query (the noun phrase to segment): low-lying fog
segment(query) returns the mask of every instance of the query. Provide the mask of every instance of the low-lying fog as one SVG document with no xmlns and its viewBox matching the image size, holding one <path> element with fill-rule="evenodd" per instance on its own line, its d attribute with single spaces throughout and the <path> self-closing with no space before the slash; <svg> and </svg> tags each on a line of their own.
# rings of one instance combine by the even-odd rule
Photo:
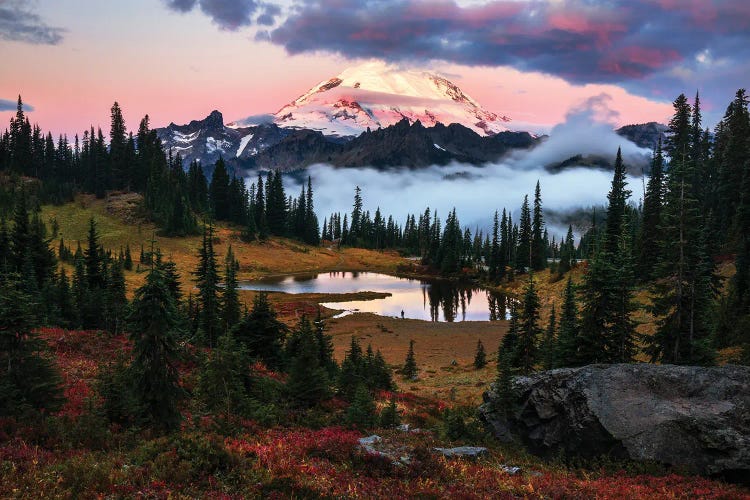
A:
<svg viewBox="0 0 750 500">
<path fill-rule="evenodd" d="M 402 225 L 408 213 L 419 214 L 427 207 L 438 210 L 439 217 L 445 222 L 448 211 L 455 207 L 462 226 L 490 228 L 495 210 L 510 209 L 516 222 L 524 195 L 528 194 L 531 203 L 537 179 L 541 184 L 542 199 L 551 233 L 560 236 L 567 228 L 564 215 L 577 209 L 605 205 L 612 175 L 611 171 L 585 167 L 569 168 L 559 173 L 550 173 L 543 166 L 565 160 L 579 154 L 590 154 L 614 158 L 617 148 L 621 146 L 625 163 L 642 164 L 650 159 L 651 151 L 641 148 L 613 132 L 612 122 L 617 118 L 607 107 L 607 95 L 591 99 L 578 108 L 570 111 L 565 122 L 554 127 L 545 142 L 531 151 L 516 152 L 497 163 L 480 166 L 455 164 L 418 169 L 392 169 L 385 171 L 368 168 L 335 168 L 328 165 L 314 165 L 308 169 L 312 177 L 316 212 L 321 222 L 333 212 L 351 212 L 355 186 L 361 186 L 365 208 L 373 214 L 379 206 L 384 216 L 391 215 Z M 642 197 L 642 179 L 630 177 L 629 182 L 633 194 L 631 201 L 637 204 Z M 301 187 L 298 179 L 286 177 L 286 193 L 298 197 Z"/>
</svg>

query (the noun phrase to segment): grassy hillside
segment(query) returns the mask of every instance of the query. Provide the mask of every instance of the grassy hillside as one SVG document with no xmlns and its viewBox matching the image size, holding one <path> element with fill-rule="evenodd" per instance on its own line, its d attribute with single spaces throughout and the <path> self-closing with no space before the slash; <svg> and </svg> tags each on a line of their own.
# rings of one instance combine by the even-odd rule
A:
<svg viewBox="0 0 750 500">
<path fill-rule="evenodd" d="M 43 220 L 51 227 L 55 219 L 59 227 L 58 236 L 51 242 L 56 250 L 61 237 L 74 252 L 78 240 L 85 249 L 90 218 L 95 218 L 103 247 L 115 252 L 129 244 L 134 262 L 136 267 L 142 244 L 147 251 L 150 247 L 152 238 L 165 257 L 174 259 L 186 290 L 198 261 L 198 251 L 201 245 L 201 235 L 181 238 L 167 238 L 156 235 L 157 228 L 139 216 L 140 196 L 132 194 L 118 194 L 99 201 L 91 195 L 80 195 L 75 202 L 59 206 L 43 206 Z M 238 236 L 241 229 L 221 223 L 215 227 L 215 250 L 218 257 L 222 260 L 230 243 L 240 264 L 238 279 L 254 279 L 266 275 L 335 270 L 367 270 L 387 272 L 395 272 L 398 265 L 407 262 L 393 252 L 377 252 L 360 249 L 339 249 L 322 247 L 310 247 L 295 241 L 282 238 L 272 238 L 265 242 L 243 243 Z M 142 282 L 145 274 L 134 271 L 126 273 L 129 293 Z"/>
</svg>

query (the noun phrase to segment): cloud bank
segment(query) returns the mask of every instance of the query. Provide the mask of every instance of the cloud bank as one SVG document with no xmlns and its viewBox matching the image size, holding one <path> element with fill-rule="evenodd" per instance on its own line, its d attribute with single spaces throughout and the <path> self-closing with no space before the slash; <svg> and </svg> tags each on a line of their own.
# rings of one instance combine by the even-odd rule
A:
<svg viewBox="0 0 750 500">
<path fill-rule="evenodd" d="M 0 112 L 13 111 L 17 110 L 17 100 L 0 99 Z M 34 107 L 25 102 L 24 101 L 23 106 L 24 111 L 34 111 Z"/>
<path fill-rule="evenodd" d="M 566 169 L 559 173 L 552 173 L 543 168 L 552 161 L 560 161 L 576 154 L 600 154 L 613 160 L 618 147 L 622 147 L 625 163 L 642 162 L 650 153 L 614 133 L 605 118 L 613 116 L 607 109 L 607 96 L 597 96 L 570 112 L 565 123 L 557 126 L 547 141 L 533 150 L 513 155 L 499 162 L 480 166 L 457 164 L 414 170 L 409 169 L 382 171 L 371 168 L 336 168 L 326 165 L 315 165 L 308 170 L 313 182 L 317 215 L 321 222 L 333 212 L 351 213 L 355 185 L 362 188 L 365 208 L 373 214 L 379 206 L 384 215 L 393 215 L 398 224 L 403 224 L 407 214 L 421 214 L 427 206 L 436 211 L 443 222 L 454 206 L 462 226 L 487 230 L 491 227 L 494 210 L 509 209 L 517 223 L 524 194 L 532 197 L 537 179 L 541 186 L 543 202 L 551 235 L 563 236 L 567 229 L 566 214 L 573 214 L 583 208 L 605 205 L 612 178 L 612 171 L 579 167 Z M 641 178 L 629 177 L 634 203 L 639 202 Z M 287 194 L 298 196 L 301 186 L 294 177 L 287 177 Z"/>
<path fill-rule="evenodd" d="M 0 0 L 0 39 L 33 44 L 57 45 L 63 40 L 64 29 L 47 25 L 39 16 L 30 10 L 30 2 L 22 0 Z"/>
<path fill-rule="evenodd" d="M 215 24 L 224 30 L 235 31 L 243 27 L 256 24 L 264 26 L 269 26 L 274 24 L 276 17 L 281 13 L 280 6 L 255 0 L 163 0 L 166 6 L 171 10 L 182 13 L 188 13 L 198 6 L 205 15 L 210 17 Z"/>
<path fill-rule="evenodd" d="M 356 58 L 376 57 L 391 60 L 442 60 L 465 65 L 507 66 L 557 75 L 576 83 L 613 83 L 643 78 L 672 67 L 709 49 L 718 57 L 750 42 L 750 4 L 745 0 L 613 0 L 602 2 L 588 0 L 530 1 L 497 0 L 462 7 L 453 0 L 369 0 L 312 0 L 300 4 L 279 27 L 271 32 L 271 41 L 283 46 L 292 54 L 322 50 Z"/>
</svg>

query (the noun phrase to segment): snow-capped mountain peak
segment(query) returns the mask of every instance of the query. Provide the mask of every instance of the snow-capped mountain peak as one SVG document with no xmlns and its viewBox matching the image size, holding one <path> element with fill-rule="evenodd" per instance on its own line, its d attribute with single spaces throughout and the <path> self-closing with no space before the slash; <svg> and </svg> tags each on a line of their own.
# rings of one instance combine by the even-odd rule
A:
<svg viewBox="0 0 750 500">
<path fill-rule="evenodd" d="M 427 127 L 440 123 L 444 124 L 459 123 L 483 135 L 491 135 L 508 130 L 507 123 L 509 119 L 483 109 L 476 101 L 447 79 L 436 74 L 424 71 L 398 68 L 379 61 L 372 61 L 347 69 L 336 77 L 323 81 L 275 113 L 275 123 L 283 127 L 318 130 L 326 135 L 345 136 L 356 136 L 368 129 L 385 128 L 406 118 L 411 124 L 418 120 Z"/>
</svg>

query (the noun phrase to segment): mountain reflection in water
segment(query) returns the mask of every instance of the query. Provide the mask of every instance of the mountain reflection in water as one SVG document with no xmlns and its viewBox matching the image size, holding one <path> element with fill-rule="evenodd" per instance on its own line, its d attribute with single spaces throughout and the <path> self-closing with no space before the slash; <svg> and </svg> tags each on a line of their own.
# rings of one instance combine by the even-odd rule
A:
<svg viewBox="0 0 750 500">
<path fill-rule="evenodd" d="M 389 293 L 388 297 L 381 299 L 323 303 L 324 307 L 350 312 L 369 312 L 383 316 L 400 317 L 402 311 L 405 318 L 433 321 L 492 321 L 508 319 L 510 304 L 510 299 L 504 295 L 488 291 L 473 284 L 439 280 L 421 280 L 401 278 L 383 274 L 366 272 L 332 272 L 316 274 L 272 277 L 257 281 L 239 283 L 241 289 L 293 293 L 354 293 L 367 291 Z"/>
</svg>

